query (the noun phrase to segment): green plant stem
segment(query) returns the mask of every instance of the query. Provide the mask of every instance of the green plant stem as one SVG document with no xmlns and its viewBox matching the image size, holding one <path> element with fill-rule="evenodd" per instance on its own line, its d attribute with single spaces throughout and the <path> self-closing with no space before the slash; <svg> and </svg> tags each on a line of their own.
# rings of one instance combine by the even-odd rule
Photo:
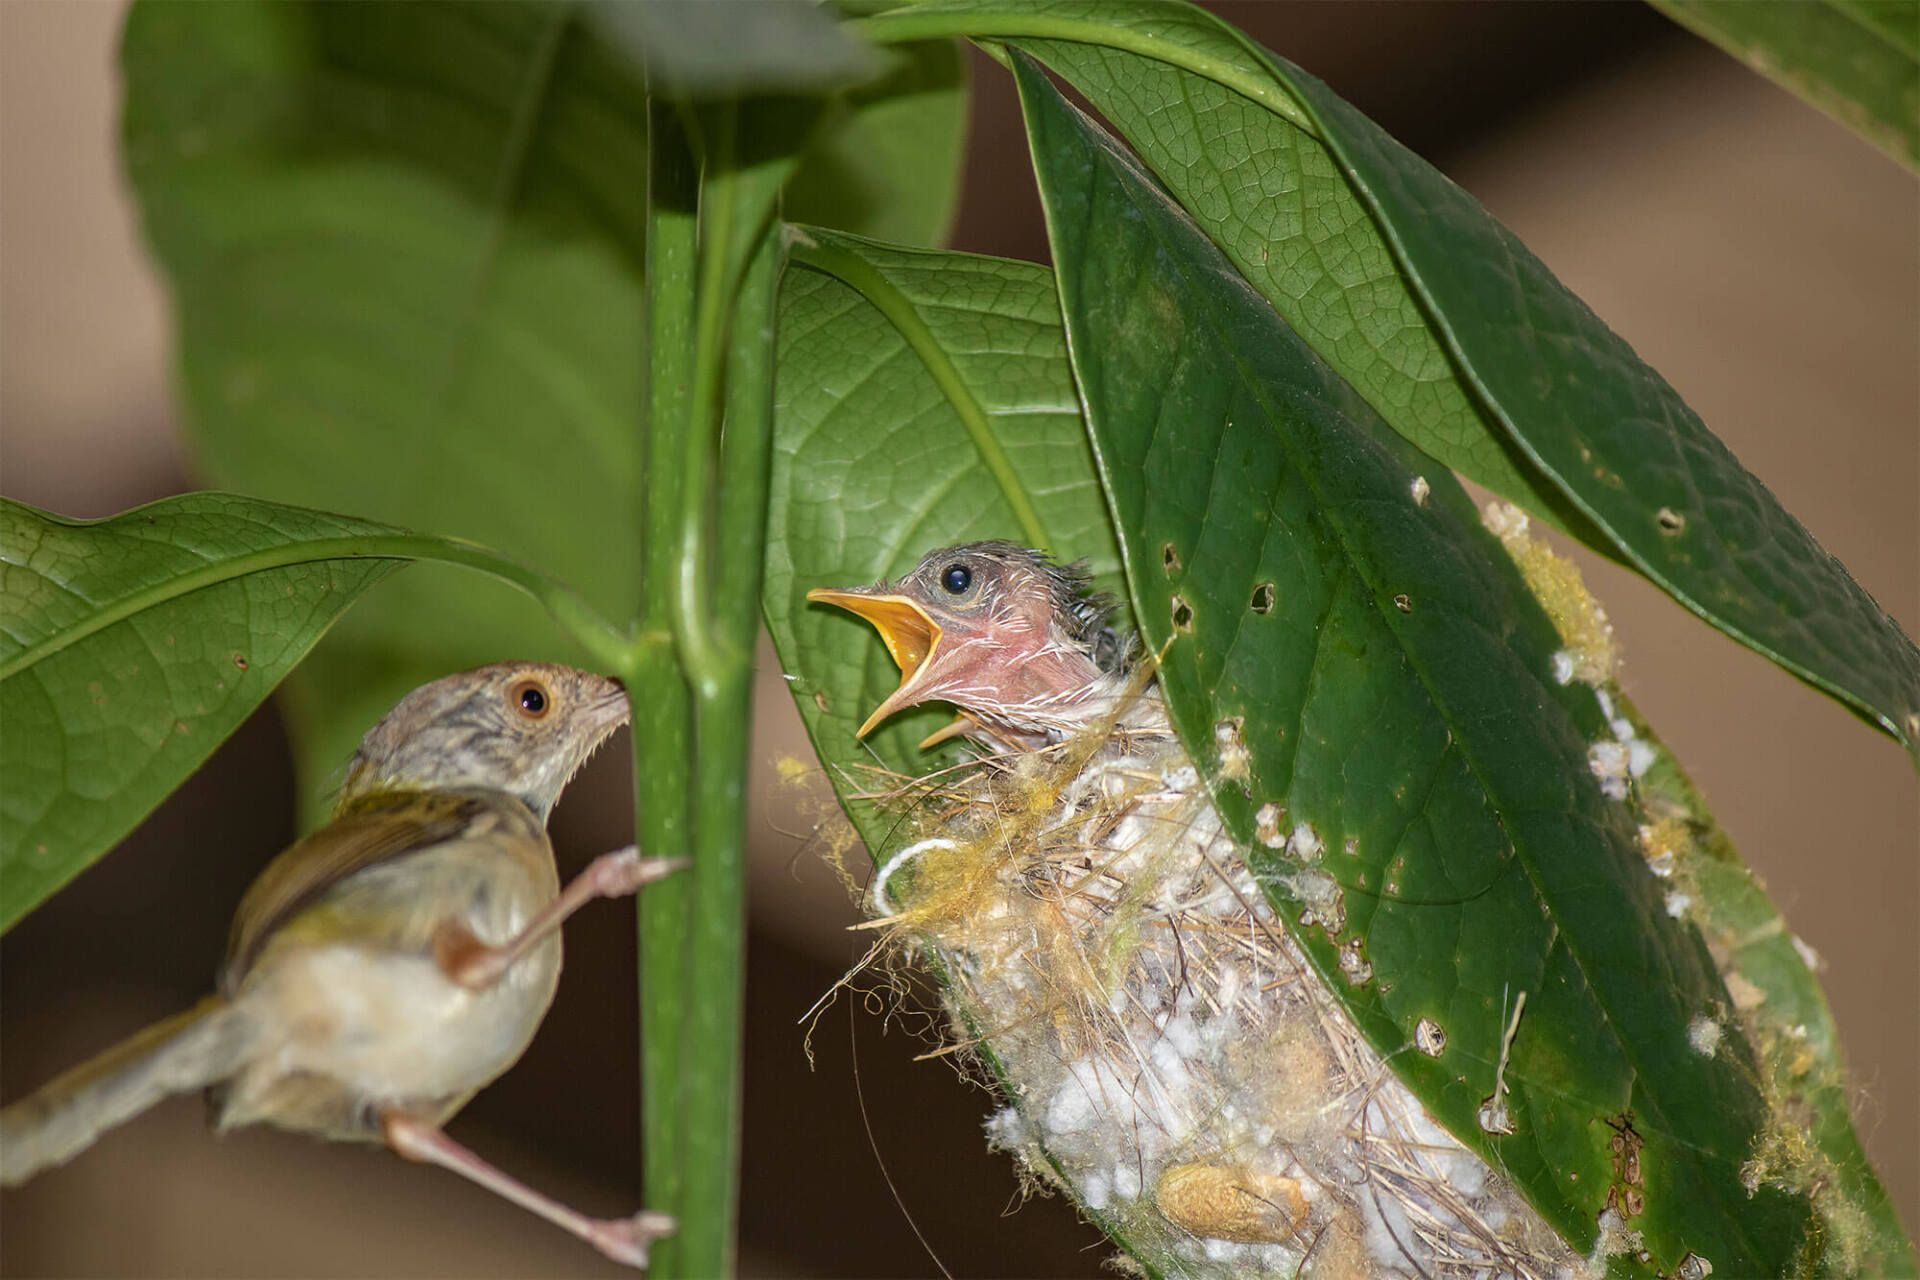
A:
<svg viewBox="0 0 1920 1280">
<path fill-rule="evenodd" d="M 732 171 L 738 119 L 738 106 L 730 101 L 716 108 L 717 121 L 707 141 L 699 218 L 703 229 L 699 244 L 692 375 L 687 412 L 689 427 L 681 441 L 684 484 L 672 609 L 674 631 L 682 662 L 699 698 L 715 694 L 734 656 L 726 652 L 726 641 L 708 626 L 712 567 L 708 554 L 713 513 L 701 498 L 713 487 L 715 438 L 721 424 L 718 412 L 726 352 L 724 340 L 732 298 L 732 226 L 739 195 L 738 180 Z"/>
<path fill-rule="evenodd" d="M 655 108 L 648 279 L 653 387 L 646 463 L 650 499 L 641 645 L 647 663 L 633 681 L 636 723 L 662 690 L 672 717 L 660 741 L 635 741 L 642 844 L 692 855 L 691 873 L 665 883 L 642 904 L 643 1104 L 649 1203 L 676 1216 L 680 1231 L 654 1254 L 655 1277 L 718 1276 L 732 1272 L 744 983 L 744 834 L 746 758 L 751 726 L 752 667 L 771 463 L 774 296 L 781 244 L 771 225 L 780 172 L 735 163 L 740 108 L 727 103 L 702 113 Z"/>
<path fill-rule="evenodd" d="M 1139 30 L 1094 19 L 1027 10 L 1017 2 L 1002 8 L 939 9 L 926 12 L 911 8 L 847 22 L 850 31 L 879 45 L 943 38 L 986 40 L 1057 40 L 1113 48 L 1163 62 L 1219 83 L 1267 108 L 1311 136 L 1318 136 L 1317 126 L 1292 96 L 1270 76 L 1251 75 L 1243 68 Z M 1223 24 L 1223 31 L 1258 49 L 1235 29 Z"/>
<path fill-rule="evenodd" d="M 690 692 L 674 652 L 671 627 L 682 502 L 695 499 L 684 491 L 679 467 L 692 371 L 692 327 L 697 245 L 697 180 L 691 155 L 672 109 L 655 101 L 649 111 L 649 184 L 646 279 L 649 375 L 647 428 L 640 443 L 646 490 L 640 629 L 636 659 L 626 676 L 632 703 L 637 838 L 647 852 L 665 857 L 692 854 L 689 771 L 693 768 Z M 688 1272 L 679 1264 L 687 1243 L 704 1225 L 687 1214 L 682 1179 L 686 1134 L 676 1094 L 681 1068 L 681 1022 L 686 1000 L 685 921 L 695 884 L 706 870 L 699 866 L 650 887 L 638 900 L 639 929 L 643 1144 L 647 1203 L 680 1217 L 682 1234 L 655 1247 L 653 1273 L 664 1278 Z"/>
<path fill-rule="evenodd" d="M 689 921 L 690 972 L 698 974 L 699 997 L 685 1009 L 677 1098 L 687 1126 L 685 1203 L 697 1207 L 713 1229 L 689 1238 L 680 1260 L 683 1275 L 726 1275 L 732 1272 L 744 1014 L 746 760 L 751 732 L 752 666 L 764 543 L 771 440 L 773 303 L 778 261 L 778 237 L 767 233 L 756 246 L 737 297 L 727 359 L 726 414 L 720 481 L 713 499 L 719 517 L 721 582 L 707 582 L 708 624 L 719 644 L 716 667 L 695 686 L 695 862 L 699 869 Z"/>
</svg>

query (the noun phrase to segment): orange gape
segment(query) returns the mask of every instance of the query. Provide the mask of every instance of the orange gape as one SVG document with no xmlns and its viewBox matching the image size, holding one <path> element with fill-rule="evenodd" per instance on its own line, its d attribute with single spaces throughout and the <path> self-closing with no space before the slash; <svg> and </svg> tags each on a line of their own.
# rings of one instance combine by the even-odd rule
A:
<svg viewBox="0 0 1920 1280">
<path fill-rule="evenodd" d="M 859 728 L 861 737 L 899 710 L 931 701 L 947 701 L 963 712 L 962 722 L 933 736 L 924 746 L 959 732 L 1015 746 L 1053 743 L 1117 716 L 1119 727 L 1132 727 L 1129 717 L 1158 716 L 1156 707 L 1126 696 L 1129 651 L 1107 623 L 1112 601 L 1089 593 L 1089 577 L 1083 565 L 1059 566 L 1040 553 L 1001 541 L 982 541 L 931 551 L 900 581 L 863 588 L 810 590 L 807 599 L 847 608 L 876 626 L 903 675 L 900 685 Z"/>
</svg>

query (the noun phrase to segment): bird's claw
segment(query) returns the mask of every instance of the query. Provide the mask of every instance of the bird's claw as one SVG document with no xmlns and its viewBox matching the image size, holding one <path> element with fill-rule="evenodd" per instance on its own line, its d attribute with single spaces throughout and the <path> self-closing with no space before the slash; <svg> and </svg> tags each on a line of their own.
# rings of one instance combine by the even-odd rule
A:
<svg viewBox="0 0 1920 1280">
<path fill-rule="evenodd" d="M 685 858 L 644 858 L 634 845 L 617 851 L 600 856 L 591 864 L 589 871 L 598 894 L 604 897 L 619 897 L 634 893 L 643 886 L 689 865 Z"/>
<path fill-rule="evenodd" d="M 672 1216 L 652 1211 L 642 1211 L 628 1218 L 595 1220 L 591 1225 L 588 1240 L 604 1254 L 615 1261 L 638 1268 L 647 1267 L 649 1246 L 654 1241 L 673 1234 L 678 1226 Z"/>
</svg>

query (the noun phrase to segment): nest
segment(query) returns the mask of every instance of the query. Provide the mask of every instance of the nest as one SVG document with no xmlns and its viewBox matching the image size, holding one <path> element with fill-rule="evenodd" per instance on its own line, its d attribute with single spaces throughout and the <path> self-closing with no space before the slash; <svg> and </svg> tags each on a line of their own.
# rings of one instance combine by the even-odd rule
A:
<svg viewBox="0 0 1920 1280">
<path fill-rule="evenodd" d="M 1438 1277 L 1571 1275 L 1579 1261 L 1509 1185 L 1435 1122 L 1354 1028 L 1286 933 L 1220 820 L 1143 675 L 1123 729 L 1111 725 L 1056 746 L 984 757 L 952 771 L 900 783 L 875 799 L 905 815 L 911 834 L 877 871 L 869 900 L 894 946 L 933 963 L 945 977 L 952 1051 L 978 1054 L 998 1079 L 1008 1105 L 988 1126 L 995 1142 L 1013 1152 L 1036 1179 L 1062 1186 L 1102 1227 L 1164 1273 Z M 1307 901 L 1321 886 L 1309 864 L 1290 888 Z M 1304 828 L 1288 838 L 1310 865 L 1319 842 Z"/>
</svg>

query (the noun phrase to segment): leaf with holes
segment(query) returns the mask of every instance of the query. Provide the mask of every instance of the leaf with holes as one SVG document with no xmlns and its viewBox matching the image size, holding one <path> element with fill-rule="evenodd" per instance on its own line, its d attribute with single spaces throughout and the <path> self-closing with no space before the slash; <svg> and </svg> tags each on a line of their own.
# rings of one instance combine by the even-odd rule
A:
<svg viewBox="0 0 1920 1280">
<path fill-rule="evenodd" d="M 218 494 L 196 494 L 148 505 L 102 521 L 71 521 L 0 499 L 0 702 L 6 707 L 0 762 L 0 930 L 14 922 L 114 845 L 210 755 L 264 699 L 358 595 L 399 566 L 392 529 L 373 523 Z"/>
<path fill-rule="evenodd" d="M 1053 246 L 1072 360 L 1149 648 L 1173 641 L 1161 677 L 1178 730 L 1197 760 L 1218 767 L 1215 724 L 1238 716 L 1252 771 L 1245 784 L 1214 782 L 1215 803 L 1245 847 L 1254 848 L 1254 808 L 1275 801 L 1315 828 L 1326 848 L 1355 850 L 1326 864 L 1345 893 L 1346 922 L 1337 935 L 1298 929 L 1304 949 L 1365 1034 L 1449 1130 L 1507 1172 L 1576 1249 L 1592 1248 L 1612 1180 L 1611 1125 L 1631 1124 L 1642 1137 L 1647 1200 L 1633 1219 L 1654 1265 L 1668 1274 L 1692 1251 L 1732 1274 L 1784 1274 L 1818 1238 L 1806 1197 L 1765 1186 L 1750 1195 L 1740 1175 L 1770 1119 L 1748 1044 L 1733 1034 L 1709 1057 L 1689 1045 L 1689 1024 L 1728 1000 L 1699 934 L 1669 916 L 1637 846 L 1632 810 L 1602 792 L 1587 753 L 1609 730 L 1591 689 L 1553 679 L 1559 636 L 1457 483 L 1403 441 L 1293 333 L 1125 151 L 1066 104 L 1031 61 L 1015 58 Z M 1477 1121 L 1502 1059 L 1513 1133 L 1496 1137 Z M 1447 1059 L 1401 1053 L 1422 1017 L 1447 1027 Z M 1357 986 L 1341 977 L 1336 948 L 1359 940 L 1373 974 Z M 1301 911 L 1279 886 L 1279 853 L 1254 858 L 1289 921 Z M 1525 1017 L 1504 1054 L 1505 1015 L 1523 991 Z M 1256 613 L 1252 597 L 1270 585 L 1271 608 Z M 1163 568 L 1166 545 L 1183 567 Z"/>
<path fill-rule="evenodd" d="M 1892 1203 L 1867 1157 L 1851 1119 L 1848 1079 L 1841 1057 L 1840 1036 L 1814 970 L 1815 958 L 1791 931 L 1756 876 L 1746 867 L 1671 753 L 1664 748 L 1630 702 L 1621 697 L 1618 710 L 1631 721 L 1637 738 L 1656 748 L 1653 762 L 1640 780 L 1647 810 L 1662 817 L 1643 834 L 1643 850 L 1674 893 L 1684 894 L 1728 980 L 1731 1018 L 1737 1021 L 1761 1059 L 1761 1082 L 1778 1114 L 1790 1117 L 1777 1145 L 1760 1153 L 1768 1176 L 1809 1186 L 1834 1231 L 1832 1271 L 1881 1276 L 1914 1276 L 1920 1268 Z"/>
</svg>

